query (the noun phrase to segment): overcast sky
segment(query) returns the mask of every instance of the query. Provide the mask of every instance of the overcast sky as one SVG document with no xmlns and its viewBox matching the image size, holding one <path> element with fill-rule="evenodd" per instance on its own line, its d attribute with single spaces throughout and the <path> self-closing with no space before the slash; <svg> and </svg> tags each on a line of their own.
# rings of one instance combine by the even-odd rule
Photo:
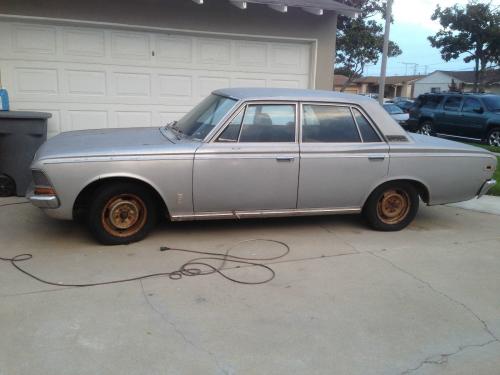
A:
<svg viewBox="0 0 500 375">
<path fill-rule="evenodd" d="M 432 48 L 426 37 L 433 35 L 440 29 L 439 23 L 431 20 L 430 18 L 438 2 L 442 8 L 452 5 L 456 3 L 465 4 L 467 0 L 394 0 L 393 10 L 394 18 L 394 22 L 391 26 L 391 40 L 395 41 L 403 51 L 402 55 L 388 59 L 387 75 L 398 75 L 413 74 L 414 70 L 414 66 L 410 65 L 406 66 L 401 63 L 411 63 L 418 64 L 416 70 L 417 74 L 424 74 L 427 68 L 427 73 L 437 70 L 473 70 L 473 65 L 464 63 L 462 58 L 448 62 L 442 60 L 438 49 Z M 375 66 L 368 66 L 365 71 L 364 75 L 380 75 L 380 62 Z M 493 5 L 500 5 L 500 0 L 493 0 Z"/>
</svg>

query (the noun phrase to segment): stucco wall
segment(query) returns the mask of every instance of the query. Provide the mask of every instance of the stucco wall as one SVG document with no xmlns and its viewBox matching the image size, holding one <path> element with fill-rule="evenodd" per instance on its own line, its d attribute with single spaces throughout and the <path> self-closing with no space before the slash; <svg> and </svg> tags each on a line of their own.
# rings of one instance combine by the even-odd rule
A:
<svg viewBox="0 0 500 375">
<path fill-rule="evenodd" d="M 452 78 L 446 74 L 439 72 L 435 72 L 415 82 L 414 96 L 416 97 L 422 94 L 431 92 L 431 88 L 435 87 L 439 87 L 442 93 L 449 90 L 449 85 L 451 84 Z M 458 86 L 462 81 L 455 79 L 455 82 Z"/>
<path fill-rule="evenodd" d="M 332 65 L 335 46 L 335 37 L 337 18 L 335 12 L 327 12 L 322 16 L 315 16 L 296 8 L 289 8 L 288 13 L 280 13 L 261 5 L 249 4 L 248 10 L 241 10 L 229 4 L 228 0 L 206 0 L 204 5 L 199 5 L 187 0 L 88 0 L 84 1 L 52 0 L 1 0 L 0 5 L 0 14 L 70 19 L 158 27 L 239 34 L 315 39 L 318 41 L 315 88 L 331 90 L 333 83 Z"/>
</svg>

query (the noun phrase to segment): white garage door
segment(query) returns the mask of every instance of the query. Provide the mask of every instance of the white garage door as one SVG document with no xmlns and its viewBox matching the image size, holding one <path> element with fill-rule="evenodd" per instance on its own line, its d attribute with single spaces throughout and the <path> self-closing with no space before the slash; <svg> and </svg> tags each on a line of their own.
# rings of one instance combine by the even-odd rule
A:
<svg viewBox="0 0 500 375">
<path fill-rule="evenodd" d="M 44 25 L 31 23 L 0 22 L 0 66 L 3 84 L 9 91 L 12 110 L 34 110 L 50 112 L 54 115 L 49 123 L 49 136 L 65 131 L 93 128 L 143 126 L 157 126 L 178 118 L 214 89 L 225 87 L 246 86 L 308 88 L 311 80 L 311 45 L 304 42 L 299 43 L 217 37 L 211 37 L 155 32 L 134 32 L 125 30 Z"/>
</svg>

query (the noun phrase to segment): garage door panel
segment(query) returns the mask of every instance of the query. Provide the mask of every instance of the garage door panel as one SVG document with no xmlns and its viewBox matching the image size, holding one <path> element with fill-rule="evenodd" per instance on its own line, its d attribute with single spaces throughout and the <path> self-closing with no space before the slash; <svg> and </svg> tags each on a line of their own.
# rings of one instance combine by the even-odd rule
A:
<svg viewBox="0 0 500 375">
<path fill-rule="evenodd" d="M 225 37 L 211 37 L 181 34 L 140 32 L 94 27 L 72 27 L 15 22 L 0 22 L 0 66 L 3 84 L 9 89 L 12 109 L 32 109 L 51 112 L 55 115 L 49 121 L 49 134 L 53 135 L 60 131 L 105 127 L 158 126 L 179 118 L 213 90 L 223 87 L 293 87 L 308 88 L 310 81 L 310 45 L 306 43 L 280 42 L 265 40 L 248 40 Z"/>
<path fill-rule="evenodd" d="M 63 35 L 63 51 L 65 55 L 100 57 L 104 57 L 106 52 L 105 45 L 105 32 L 96 30 L 67 28 L 69 29 L 62 29 Z"/>
<path fill-rule="evenodd" d="M 68 70 L 67 70 L 66 69 L 65 74 L 66 75 L 64 80 L 67 84 L 67 93 L 73 95 L 83 95 L 104 96 L 107 94 L 106 75 L 105 71 Z"/>
<path fill-rule="evenodd" d="M 56 54 L 56 28 L 48 26 L 37 26 L 21 24 L 12 24 L 13 48 L 13 52 L 34 54 Z"/>
</svg>

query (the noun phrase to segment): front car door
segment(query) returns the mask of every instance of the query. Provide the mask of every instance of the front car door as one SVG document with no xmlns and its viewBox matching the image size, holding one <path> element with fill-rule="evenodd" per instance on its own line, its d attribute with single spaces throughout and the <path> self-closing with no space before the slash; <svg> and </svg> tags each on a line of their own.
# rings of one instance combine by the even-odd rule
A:
<svg viewBox="0 0 500 375">
<path fill-rule="evenodd" d="M 370 191 L 388 174 L 389 156 L 389 148 L 374 125 L 368 120 L 368 116 L 358 107 L 338 104 L 302 103 L 300 158 L 300 169 L 298 203 L 298 209 L 309 209 L 316 208 L 348 210 L 359 210 Z"/>
<path fill-rule="evenodd" d="M 477 140 L 481 140 L 483 136 L 484 129 L 486 129 L 487 117 L 484 113 L 484 107 L 479 100 L 479 99 L 471 97 L 465 97 L 462 107 L 460 125 L 462 129 L 463 136 L 469 138 L 473 138 Z"/>
<path fill-rule="evenodd" d="M 461 96 L 453 96 L 455 95 L 446 97 L 443 107 L 444 112 L 443 117 L 441 124 L 440 131 L 445 134 L 459 136 L 464 136 L 463 132 L 463 128 L 461 124 L 462 120 L 460 110 L 462 100 Z"/>
<path fill-rule="evenodd" d="M 299 166 L 299 148 L 297 136 L 298 103 L 293 102 L 251 102 L 238 109 L 219 133 L 209 142 L 202 145 L 195 154 L 193 177 L 193 193 L 194 209 L 196 214 L 213 213 L 232 213 L 237 216 L 239 212 L 292 209 L 296 209 Z"/>
</svg>

